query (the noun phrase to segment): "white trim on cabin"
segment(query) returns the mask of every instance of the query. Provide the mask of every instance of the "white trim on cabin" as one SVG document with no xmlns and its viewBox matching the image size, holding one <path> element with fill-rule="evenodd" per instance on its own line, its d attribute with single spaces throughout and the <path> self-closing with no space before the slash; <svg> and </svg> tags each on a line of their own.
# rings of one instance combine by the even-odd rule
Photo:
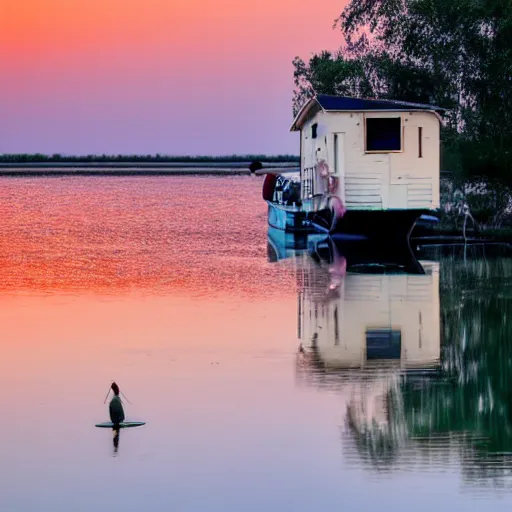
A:
<svg viewBox="0 0 512 512">
<path fill-rule="evenodd" d="M 329 110 L 321 109 L 327 113 L 340 113 L 344 112 L 357 113 L 365 113 L 369 112 L 371 113 L 375 112 L 382 113 L 396 113 L 401 112 L 399 113 L 420 112 L 430 112 L 436 115 L 439 121 L 442 122 L 442 118 L 436 110 L 432 109 L 424 109 L 416 108 L 406 109 L 402 109 L 396 108 L 398 109 L 375 109 L 369 110 L 371 109 L 357 110 L 350 109 L 342 110 Z"/>
<path fill-rule="evenodd" d="M 315 97 L 308 100 L 301 108 L 295 117 L 293 121 L 289 131 L 293 132 L 294 131 L 299 131 L 302 129 L 298 127 L 298 122 L 301 117 L 306 114 L 309 109 L 310 109 L 312 105 L 316 103 L 320 110 L 325 111 L 318 101 L 316 97 Z M 307 117 L 305 122 L 303 122 L 302 125 L 307 121 Z"/>
<path fill-rule="evenodd" d="M 322 107 L 316 96 L 309 99 L 300 109 L 295 117 L 289 130 L 290 132 L 299 131 L 307 120 L 301 123 L 298 122 L 304 117 L 315 103 L 323 113 L 349 112 L 354 113 L 379 112 L 433 112 L 441 123 L 442 122 L 442 118 L 438 112 L 440 110 L 444 110 L 439 107 L 432 106 L 428 107 L 417 103 L 409 103 L 411 108 L 406 108 L 378 109 L 329 109 L 327 110 Z M 377 101 L 393 104 L 392 100 L 380 99 L 367 99 L 367 101 Z M 400 102 L 403 106 L 409 102 Z"/>
</svg>

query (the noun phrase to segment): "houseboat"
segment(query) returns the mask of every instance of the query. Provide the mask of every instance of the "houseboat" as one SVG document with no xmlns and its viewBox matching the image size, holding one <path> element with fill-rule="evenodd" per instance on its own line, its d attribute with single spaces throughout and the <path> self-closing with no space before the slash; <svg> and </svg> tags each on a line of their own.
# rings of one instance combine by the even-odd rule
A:
<svg viewBox="0 0 512 512">
<path fill-rule="evenodd" d="M 266 175 L 263 196 L 268 204 L 268 220 L 270 226 L 292 232 L 307 231 L 319 231 L 377 239 L 394 237 L 398 240 L 407 240 L 418 218 L 440 208 L 440 127 L 444 110 L 435 106 L 399 101 L 363 99 L 322 95 L 317 95 L 306 103 L 298 113 L 291 127 L 291 132 L 300 132 L 300 171 L 296 177 Z"/>
</svg>

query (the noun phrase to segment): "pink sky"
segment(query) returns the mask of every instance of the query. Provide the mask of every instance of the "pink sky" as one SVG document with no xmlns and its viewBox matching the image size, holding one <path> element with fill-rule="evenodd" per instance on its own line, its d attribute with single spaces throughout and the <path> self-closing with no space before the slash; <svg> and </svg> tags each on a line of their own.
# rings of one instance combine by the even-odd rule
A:
<svg viewBox="0 0 512 512">
<path fill-rule="evenodd" d="M 346 0 L 292 1 L 260 0 L 255 3 L 235 0 L 5 0 L 0 3 L 0 59 L 2 66 L 0 85 L 0 152 L 32 152 L 78 154 L 95 153 L 228 154 L 239 153 L 299 153 L 297 135 L 287 133 L 292 120 L 293 58 L 298 55 L 304 58 L 323 49 L 337 49 L 341 43 L 341 32 L 332 29 L 333 20 L 341 13 Z"/>
</svg>

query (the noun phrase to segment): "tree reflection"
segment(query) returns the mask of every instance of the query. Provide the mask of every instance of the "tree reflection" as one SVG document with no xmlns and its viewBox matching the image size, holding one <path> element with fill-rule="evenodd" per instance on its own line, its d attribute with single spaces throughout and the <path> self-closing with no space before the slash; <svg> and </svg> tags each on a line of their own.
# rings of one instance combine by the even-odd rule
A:
<svg viewBox="0 0 512 512">
<path fill-rule="evenodd" d="M 512 452 L 512 323 L 512 257 L 474 250 L 464 259 L 458 254 L 435 254 L 441 262 L 441 277 L 440 281 L 443 385 L 416 386 L 406 380 L 402 386 L 409 430 L 413 435 L 422 436 L 430 433 L 469 432 L 478 437 L 485 437 L 486 443 L 474 443 L 475 450 L 481 454 L 492 452 Z"/>
<path fill-rule="evenodd" d="M 302 288 L 299 293 L 301 343 L 297 360 L 297 375 L 299 382 L 339 392 L 345 401 L 344 450 L 349 458 L 354 456 L 375 469 L 405 468 L 420 464 L 460 465 L 466 482 L 497 479 L 512 467 L 512 298 L 512 258 L 510 251 L 505 253 L 466 247 L 460 250 L 435 249 L 421 254 L 425 275 L 410 281 L 408 273 L 377 271 L 372 265 L 374 279 L 365 281 L 363 273 L 354 274 L 354 266 L 350 266 L 334 297 L 325 292 L 330 273 L 329 263 L 322 265 L 310 258 L 300 268 Z M 385 327 L 387 322 L 389 332 L 401 331 L 399 358 L 387 357 L 369 358 L 368 326 Z M 337 315 L 339 324 L 337 341 L 333 320 Z M 423 258 L 437 261 L 430 263 Z"/>
</svg>

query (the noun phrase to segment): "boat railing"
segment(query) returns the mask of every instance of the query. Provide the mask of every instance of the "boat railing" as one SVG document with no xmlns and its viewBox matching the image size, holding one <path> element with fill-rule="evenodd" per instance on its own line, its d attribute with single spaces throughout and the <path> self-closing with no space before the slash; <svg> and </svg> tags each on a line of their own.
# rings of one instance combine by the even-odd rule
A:
<svg viewBox="0 0 512 512">
<path fill-rule="evenodd" d="M 309 167 L 303 169 L 301 184 L 302 190 L 302 197 L 305 199 L 310 198 L 314 196 L 314 175 L 315 167 Z"/>
</svg>

